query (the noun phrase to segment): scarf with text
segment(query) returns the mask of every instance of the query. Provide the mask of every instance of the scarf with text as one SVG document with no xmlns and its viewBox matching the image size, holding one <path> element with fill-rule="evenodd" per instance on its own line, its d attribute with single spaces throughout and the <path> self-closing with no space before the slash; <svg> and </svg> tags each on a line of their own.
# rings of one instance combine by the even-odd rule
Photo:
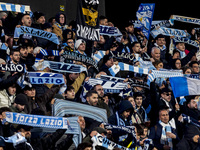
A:
<svg viewBox="0 0 200 150">
<path fill-rule="evenodd" d="M 93 60 L 93 58 L 87 56 L 74 52 L 68 51 L 64 51 L 64 54 L 63 52 L 62 57 L 66 60 L 73 60 L 82 62 L 88 65 L 90 65 L 94 66 L 97 71 L 98 69 L 97 63 Z"/>
<path fill-rule="evenodd" d="M 172 15 L 170 18 L 170 21 L 173 26 L 174 24 L 174 20 L 182 22 L 190 23 L 200 25 L 200 19 L 188 17 L 176 15 Z"/>
<path fill-rule="evenodd" d="M 21 64 L 15 64 L 17 65 L 13 64 L 0 64 L 0 70 L 2 71 L 17 72 L 23 73 L 27 70 L 25 70 L 25 66 Z"/>
<path fill-rule="evenodd" d="M 42 30 L 30 27 L 25 26 L 22 26 L 18 28 L 17 26 L 15 29 L 14 34 L 14 38 L 19 38 L 21 34 L 22 35 L 25 34 L 30 35 L 34 37 L 37 37 L 45 39 L 50 41 L 58 45 L 60 44 L 58 38 L 56 34 Z"/>
</svg>

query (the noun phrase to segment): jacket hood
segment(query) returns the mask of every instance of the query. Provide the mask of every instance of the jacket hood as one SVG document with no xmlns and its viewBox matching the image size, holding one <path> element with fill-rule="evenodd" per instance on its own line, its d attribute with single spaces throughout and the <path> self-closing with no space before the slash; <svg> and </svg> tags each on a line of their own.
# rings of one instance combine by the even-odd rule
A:
<svg viewBox="0 0 200 150">
<path fill-rule="evenodd" d="M 56 22 L 58 22 L 60 24 L 59 18 L 61 14 L 64 15 L 65 19 L 65 21 L 63 25 L 67 24 L 66 23 L 66 18 L 65 14 L 60 12 L 61 13 L 57 13 L 55 17 Z"/>
<path fill-rule="evenodd" d="M 122 103 L 119 104 L 119 109 L 118 110 L 119 114 L 121 114 L 125 111 L 127 110 L 131 110 L 132 113 L 134 110 L 134 109 L 131 103 L 127 100 L 124 100 L 120 102 Z"/>
</svg>

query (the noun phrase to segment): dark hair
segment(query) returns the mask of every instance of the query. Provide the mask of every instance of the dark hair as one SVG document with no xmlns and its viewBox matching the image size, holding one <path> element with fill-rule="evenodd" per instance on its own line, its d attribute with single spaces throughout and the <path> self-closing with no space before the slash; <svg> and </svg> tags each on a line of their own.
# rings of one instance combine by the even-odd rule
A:
<svg viewBox="0 0 200 150">
<path fill-rule="evenodd" d="M 0 114 L 1 114 L 6 111 L 7 112 L 12 112 L 10 108 L 8 107 L 3 107 L 1 108 L 0 109 Z"/>
<path fill-rule="evenodd" d="M 66 87 L 68 88 L 65 90 L 65 93 L 67 93 L 67 91 L 75 90 L 74 89 L 74 87 L 70 85 Z"/>
<path fill-rule="evenodd" d="M 135 44 L 140 44 L 141 46 L 140 42 L 133 42 L 131 45 L 132 48 L 133 46 L 134 48 Z"/>
<path fill-rule="evenodd" d="M 189 64 L 190 67 L 194 66 L 192 65 L 194 64 L 198 64 L 198 65 L 200 64 L 196 61 L 191 61 Z"/>
<path fill-rule="evenodd" d="M 88 143 L 84 142 L 86 143 L 80 143 L 78 146 L 77 150 L 83 150 L 88 147 L 92 147 L 92 144 Z"/>
<path fill-rule="evenodd" d="M 192 71 L 191 67 L 187 66 L 183 66 L 182 68 L 183 72 L 184 75 L 186 71 L 188 69 L 190 69 Z"/>
<path fill-rule="evenodd" d="M 91 90 L 87 92 L 86 97 L 87 99 L 87 97 L 91 97 L 93 93 L 94 94 L 98 94 L 97 95 L 99 94 L 94 90 Z"/>
<path fill-rule="evenodd" d="M 96 85 L 95 84 L 91 90 L 96 90 L 96 86 L 101 85 L 102 84 L 96 84 Z"/>
<path fill-rule="evenodd" d="M 12 49 L 10 52 L 10 55 L 12 55 L 16 52 L 18 52 L 20 51 L 16 49 Z"/>
<path fill-rule="evenodd" d="M 159 39 L 157 38 L 165 38 L 165 36 L 161 34 L 160 34 L 154 39 L 157 40 Z"/>
<path fill-rule="evenodd" d="M 180 55 L 180 52 L 178 50 L 174 49 L 173 52 L 173 56 L 175 53 L 179 53 Z"/>
<path fill-rule="evenodd" d="M 99 15 L 99 20 L 107 19 L 107 17 L 102 15 L 100 17 Z"/>
</svg>

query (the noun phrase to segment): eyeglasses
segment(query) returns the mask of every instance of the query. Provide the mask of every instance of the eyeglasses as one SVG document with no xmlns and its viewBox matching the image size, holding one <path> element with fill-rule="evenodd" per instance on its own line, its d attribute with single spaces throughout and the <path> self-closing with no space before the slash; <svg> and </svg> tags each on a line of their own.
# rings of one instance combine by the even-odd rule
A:
<svg viewBox="0 0 200 150">
<path fill-rule="evenodd" d="M 171 93 L 163 93 L 167 96 L 171 95 Z"/>
<path fill-rule="evenodd" d="M 75 42 L 66 42 L 69 44 L 73 44 Z"/>
</svg>

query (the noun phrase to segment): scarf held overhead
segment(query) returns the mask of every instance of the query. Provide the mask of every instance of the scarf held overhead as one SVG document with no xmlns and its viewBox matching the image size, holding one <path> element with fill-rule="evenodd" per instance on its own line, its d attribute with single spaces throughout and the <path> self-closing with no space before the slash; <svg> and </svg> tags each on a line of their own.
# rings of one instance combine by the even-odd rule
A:
<svg viewBox="0 0 200 150">
<path fill-rule="evenodd" d="M 6 121 L 10 123 L 20 124 L 25 125 L 36 127 L 42 127 L 51 128 L 64 129 L 68 129 L 69 123 L 67 118 L 59 117 L 46 116 L 38 115 L 23 114 L 11 112 L 6 112 Z"/>
<path fill-rule="evenodd" d="M 50 41 L 58 45 L 60 44 L 58 38 L 56 34 L 49 32 L 34 28 L 25 26 L 22 26 L 18 28 L 16 26 L 14 33 L 14 38 L 19 38 L 21 34 L 22 35 L 24 34 L 33 35 L 31 36 L 42 38 Z"/>
<path fill-rule="evenodd" d="M 65 51 L 64 52 L 62 55 L 63 58 L 67 60 L 73 60 L 82 62 L 87 64 L 90 65 L 94 66 L 95 68 L 95 69 L 99 70 L 98 69 L 97 63 L 92 59 L 94 58 L 88 57 L 86 56 L 75 52 Z"/>
</svg>

